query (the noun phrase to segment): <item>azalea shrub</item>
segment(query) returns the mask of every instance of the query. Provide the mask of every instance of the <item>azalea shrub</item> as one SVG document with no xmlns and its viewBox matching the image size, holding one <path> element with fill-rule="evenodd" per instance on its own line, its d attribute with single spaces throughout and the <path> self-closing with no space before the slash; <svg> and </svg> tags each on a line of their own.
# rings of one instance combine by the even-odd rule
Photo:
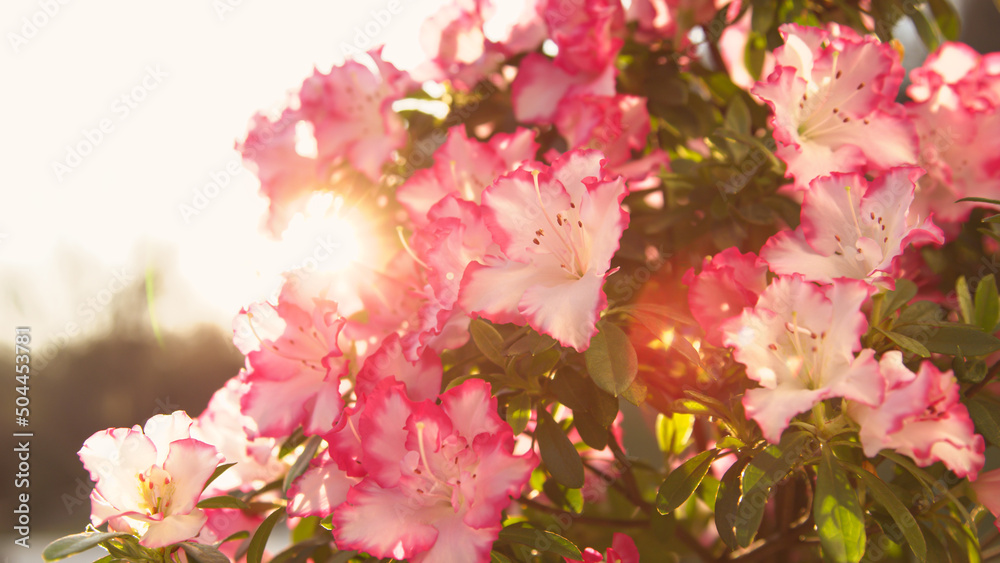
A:
<svg viewBox="0 0 1000 563">
<path fill-rule="evenodd" d="M 281 115 L 258 114 L 238 147 L 271 204 L 263 226 L 277 239 L 301 220 L 318 194 L 336 198 L 327 215 L 364 217 L 366 238 L 384 251 L 367 252 L 346 269 L 289 271 L 276 298 L 246 305 L 233 323 L 234 342 L 247 362 L 195 419 L 182 412 L 152 417 L 144 426 L 97 431 L 78 453 L 94 484 L 90 527 L 48 546 L 50 561 L 99 545 L 109 561 L 389 561 L 437 562 L 586 561 L 978 561 L 999 554 L 994 519 L 1000 508 L 1000 302 L 995 275 L 1000 244 L 1000 53 L 980 54 L 956 40 L 961 22 L 949 1 L 549 0 L 455 0 L 419 24 L 426 60 L 403 71 L 376 49 L 306 79 Z M 907 76 L 893 28 L 909 18 L 932 54 Z"/>
</svg>

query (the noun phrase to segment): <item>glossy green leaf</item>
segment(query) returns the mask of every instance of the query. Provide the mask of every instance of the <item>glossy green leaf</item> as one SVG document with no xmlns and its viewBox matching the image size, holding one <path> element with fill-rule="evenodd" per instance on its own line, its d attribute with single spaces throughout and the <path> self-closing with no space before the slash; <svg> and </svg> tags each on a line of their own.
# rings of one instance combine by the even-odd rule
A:
<svg viewBox="0 0 1000 563">
<path fill-rule="evenodd" d="M 954 5 L 948 0 L 929 0 L 929 5 L 940 30 L 945 39 L 952 41 L 957 41 L 961 33 L 961 19 Z"/>
<path fill-rule="evenodd" d="M 878 503 L 886 509 L 898 528 L 902 533 L 918 561 L 926 561 L 927 545 L 922 531 L 919 524 L 909 510 L 890 488 L 877 476 L 861 468 L 855 472 L 861 479 L 867 489 Z"/>
<path fill-rule="evenodd" d="M 506 366 L 506 357 L 502 351 L 504 347 L 503 338 L 493 325 L 482 319 L 473 319 L 470 323 L 469 329 L 476 346 L 485 357 L 495 364 L 502 367 Z"/>
<path fill-rule="evenodd" d="M 277 521 L 283 517 L 285 512 L 281 507 L 273 511 L 259 526 L 251 539 L 246 556 L 246 563 L 261 563 L 266 545 L 270 535 Z"/>
<path fill-rule="evenodd" d="M 972 297 L 965 276 L 959 276 L 956 282 L 956 293 L 963 321 L 968 324 L 972 324 L 975 314 L 975 309 Z"/>
<path fill-rule="evenodd" d="M 244 510 L 249 508 L 245 502 L 238 498 L 226 495 L 219 496 L 202 499 L 197 504 L 197 508 L 206 509 L 230 508 Z"/>
<path fill-rule="evenodd" d="M 698 487 L 711 467 L 711 464 L 719 454 L 718 450 L 713 449 L 698 454 L 689 459 L 672 471 L 661 485 L 657 495 L 657 509 L 660 514 L 669 514 L 682 505 Z"/>
<path fill-rule="evenodd" d="M 987 355 L 1000 350 L 1000 340 L 991 334 L 982 332 L 978 327 L 954 323 L 920 323 L 896 328 L 898 332 L 922 342 L 930 352 L 955 356 L 960 355 L 968 357 Z"/>
<path fill-rule="evenodd" d="M 562 536 L 546 530 L 517 526 L 508 526 L 500 531 L 498 540 L 504 542 L 524 545 L 541 552 L 553 553 L 559 556 L 577 560 L 582 560 L 582 555 L 578 547 L 571 541 Z"/>
<path fill-rule="evenodd" d="M 531 397 L 524 393 L 520 393 L 511 397 L 507 406 L 506 419 L 512 430 L 515 435 L 519 434 L 524 431 L 530 418 L 532 405 L 531 402 Z"/>
<path fill-rule="evenodd" d="M 896 281 L 895 289 L 884 294 L 884 299 L 882 307 L 882 318 L 887 317 L 908 303 L 916 296 L 918 289 L 915 283 L 907 279 L 903 278 Z"/>
<path fill-rule="evenodd" d="M 230 561 L 228 557 L 222 553 L 216 548 L 209 545 L 200 544 L 188 542 L 183 542 L 179 544 L 187 555 L 190 563 L 229 563 Z"/>
<path fill-rule="evenodd" d="M 966 402 L 966 406 L 978 432 L 989 442 L 995 445 L 1000 445 L 1000 406 L 987 401 L 978 397 L 974 397 Z"/>
<path fill-rule="evenodd" d="M 305 472 L 315 455 L 318 448 L 322 442 L 322 437 L 313 434 L 307 441 L 303 451 L 289 469 L 283 480 L 282 487 L 282 492 L 287 492 L 295 480 Z"/>
<path fill-rule="evenodd" d="M 974 302 L 974 312 L 972 323 L 976 325 L 984 331 L 992 333 L 997 324 L 1000 319 L 1000 297 L 998 294 L 996 283 L 993 274 L 989 274 L 981 279 L 976 287 Z"/>
<path fill-rule="evenodd" d="M 675 413 L 670 416 L 659 414 L 656 420 L 656 430 L 658 445 L 662 452 L 677 455 L 683 452 L 687 446 L 693 432 L 695 416 L 685 413 Z"/>
<path fill-rule="evenodd" d="M 542 460 L 549 472 L 558 482 L 569 488 L 581 488 L 584 483 L 584 468 L 583 463 L 575 447 L 561 427 L 544 408 L 538 408 L 537 413 L 538 424 L 535 435 L 538 442 Z"/>
<path fill-rule="evenodd" d="M 813 441 L 809 434 L 802 432 L 785 432 L 779 445 L 770 444 L 754 455 L 743 473 L 742 486 L 743 495 L 740 500 L 735 531 L 739 547 L 747 547 L 752 542 L 761 523 L 772 487 L 787 476 L 796 463 L 805 455 L 812 452 Z"/>
<path fill-rule="evenodd" d="M 739 549 L 739 544 L 736 534 L 736 528 L 740 525 L 739 512 L 739 504 L 742 493 L 741 484 L 743 472 L 751 460 L 749 456 L 739 459 L 728 469 L 721 480 L 716 498 L 714 510 L 714 519 L 720 538 L 732 549 Z"/>
<path fill-rule="evenodd" d="M 45 561 L 56 561 L 67 557 L 90 549 L 105 541 L 112 539 L 131 535 L 126 533 L 112 532 L 84 532 L 63 537 L 56 540 L 47 545 L 42 552 L 42 556 Z"/>
<path fill-rule="evenodd" d="M 837 563 L 858 563 L 864 554 L 866 539 L 864 516 L 856 491 L 835 457 L 831 447 L 823 450 L 817 473 L 815 495 L 813 501 L 813 514 L 824 555 L 830 561 Z"/>
<path fill-rule="evenodd" d="M 917 355 L 923 358 L 930 357 L 931 353 L 922 343 L 914 339 L 899 333 L 886 331 L 874 326 L 876 331 L 884 335 L 903 350 Z"/>
<path fill-rule="evenodd" d="M 630 387 L 638 372 L 638 364 L 637 355 L 626 333 L 616 325 L 602 320 L 598 325 L 599 331 L 591 340 L 589 348 L 584 352 L 587 370 L 594 382 L 603 390 L 617 397 Z"/>
</svg>

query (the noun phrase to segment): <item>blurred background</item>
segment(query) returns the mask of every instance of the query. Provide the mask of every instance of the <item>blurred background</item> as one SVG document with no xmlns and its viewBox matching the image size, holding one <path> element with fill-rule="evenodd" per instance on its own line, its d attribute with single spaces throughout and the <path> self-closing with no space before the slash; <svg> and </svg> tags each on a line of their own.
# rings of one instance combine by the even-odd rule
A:
<svg viewBox="0 0 1000 563">
<path fill-rule="evenodd" d="M 75 453 L 88 436 L 105 428 L 142 424 L 149 416 L 181 409 L 197 417 L 215 390 L 244 364 L 231 342 L 230 321 L 243 305 L 273 297 L 280 284 L 279 273 L 308 264 L 319 247 L 339 249 L 318 267 L 349 270 L 350 261 L 364 256 L 359 217 L 346 217 L 339 224 L 295 222 L 281 242 L 270 239 L 259 229 L 267 205 L 234 148 L 255 111 L 278 113 L 314 66 L 325 72 L 352 50 L 387 41 L 386 58 L 405 68 L 419 59 L 418 24 L 445 0 L 397 0 L 403 8 L 386 20 L 388 0 L 268 2 L 261 0 L 183 0 L 166 4 L 117 0 L 86 3 L 67 0 L 6 0 L 0 7 L 2 87 L 0 91 L 0 345 L 0 366 L 12 375 L 14 326 L 31 326 L 30 431 L 34 432 L 31 445 L 31 550 L 12 544 L 15 460 L 11 433 L 17 431 L 11 411 L 16 394 L 13 376 L 4 387 L 0 501 L 0 555 L 7 561 L 39 561 L 43 545 L 61 535 L 81 531 L 88 521 L 90 483 Z M 958 0 L 964 21 L 962 39 L 981 52 L 1000 51 L 1000 15 L 991 0 Z M 906 46 L 906 67 L 918 66 L 927 55 L 906 19 L 897 33 Z"/>
</svg>

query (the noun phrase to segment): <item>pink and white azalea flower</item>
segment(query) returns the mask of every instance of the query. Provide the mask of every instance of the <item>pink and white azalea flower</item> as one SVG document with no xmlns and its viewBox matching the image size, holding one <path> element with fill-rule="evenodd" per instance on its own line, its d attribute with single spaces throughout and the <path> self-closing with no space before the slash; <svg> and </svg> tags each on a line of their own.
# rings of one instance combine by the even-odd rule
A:
<svg viewBox="0 0 1000 563">
<path fill-rule="evenodd" d="M 961 221 L 966 219 L 974 205 L 954 202 L 963 197 L 1000 198 L 1000 160 L 996 156 L 1000 149 L 1000 54 L 980 55 L 965 44 L 949 42 L 930 55 L 921 67 L 914 69 L 910 75 L 912 82 L 906 93 L 915 101 L 906 104 L 920 137 L 920 164 L 929 172 L 918 185 L 916 207 L 921 211 L 933 209 L 936 215 L 947 221 Z"/>
<path fill-rule="evenodd" d="M 860 338 L 867 330 L 867 319 L 860 309 L 873 290 L 871 286 L 855 280 L 841 279 L 823 287 L 816 286 L 798 275 L 778 277 L 763 291 L 754 307 L 745 309 L 741 315 L 724 323 L 722 327 L 726 345 L 734 347 L 733 357 L 747 367 L 747 377 L 759 383 L 761 387 L 748 390 L 743 399 L 747 417 L 757 421 L 767 441 L 777 443 L 792 418 L 828 398 L 843 397 L 876 407 L 884 395 L 884 386 L 872 349 L 861 350 Z"/>
<path fill-rule="evenodd" d="M 627 178 L 632 190 L 652 188 L 660 184 L 658 173 L 661 167 L 669 163 L 669 156 L 661 149 L 657 148 L 645 156 L 633 159 L 633 151 L 641 151 L 647 146 L 650 129 L 650 120 L 646 105 L 646 99 L 637 96 L 621 95 L 610 97 L 586 95 L 570 97 L 560 104 L 555 116 L 555 125 L 571 149 L 591 148 L 602 151 L 607 158 L 609 169 Z"/>
<path fill-rule="evenodd" d="M 596 68 L 605 68 L 614 64 L 614 59 L 624 42 L 620 35 L 624 29 L 624 13 L 620 0 L 545 0 L 539 7 L 539 13 L 547 25 L 551 40 L 556 44 L 558 51 L 554 63 L 571 74 L 587 73 Z"/>
<path fill-rule="evenodd" d="M 890 351 L 884 354 L 878 365 L 886 383 L 884 400 L 874 405 L 851 402 L 848 406 L 848 413 L 860 426 L 859 436 L 866 455 L 872 457 L 884 449 L 891 449 L 911 457 L 920 466 L 927 466 L 940 460 L 959 477 L 968 477 L 973 481 L 984 464 L 985 441 L 977 433 L 966 408 L 960 401 L 958 384 L 951 371 L 941 372 L 929 360 L 922 363 L 917 373 L 911 371 L 902 363 L 902 352 Z"/>
<path fill-rule="evenodd" d="M 290 435 L 301 424 L 307 434 L 322 434 L 331 430 L 343 407 L 339 384 L 347 369 L 337 338 L 346 322 L 338 313 L 337 304 L 310 290 L 300 277 L 288 276 L 279 296 L 277 307 L 266 302 L 252 305 L 234 320 L 235 344 L 246 355 L 248 368 L 242 377 L 247 389 L 241 400 L 242 411 L 254 421 L 256 430 L 248 428 L 252 437 L 262 436 L 280 438 Z"/>
<path fill-rule="evenodd" d="M 531 172 L 521 169 L 501 177 L 483 193 L 483 219 L 503 253 L 502 257 L 469 264 L 463 278 L 459 302 L 466 311 L 495 322 L 525 324 L 579 351 L 585 350 L 596 331 L 596 321 L 608 302 L 602 287 L 630 216 L 620 205 L 627 192 L 625 181 L 606 172 L 603 156 L 598 151 L 578 150 L 562 155 L 550 168 Z"/>
<path fill-rule="evenodd" d="M 799 273 L 809 280 L 828 283 L 837 278 L 852 278 L 868 282 L 891 281 L 889 275 L 895 261 L 907 246 L 929 243 L 944 244 L 944 234 L 928 218 L 920 219 L 910 215 L 909 208 L 914 198 L 915 182 L 923 171 L 915 167 L 897 167 L 890 170 L 870 184 L 861 174 L 835 174 L 815 179 L 805 193 L 801 211 L 801 225 L 793 231 L 782 231 L 772 237 L 761 250 L 761 256 L 775 273 L 787 275 Z"/>
<path fill-rule="evenodd" d="M 870 36 L 860 37 L 848 28 L 831 23 L 826 29 L 786 24 L 779 27 L 786 44 L 774 51 L 776 67 L 766 80 L 757 83 L 752 92 L 767 103 L 773 112 L 772 124 L 778 145 L 775 153 L 788 164 L 787 176 L 795 178 L 795 186 L 803 190 L 814 178 L 836 172 L 864 172 L 917 163 L 917 134 L 902 105 L 894 101 L 903 76 L 898 54 L 890 45 L 881 43 Z"/>
<path fill-rule="evenodd" d="M 612 64 L 579 72 L 570 72 L 556 64 L 553 60 L 539 53 L 530 53 L 521 61 L 517 76 L 511 85 L 511 97 L 514 113 L 518 120 L 525 123 L 535 123 L 552 122 L 562 100 L 579 95 L 614 96 L 616 92 L 615 88 L 616 66 Z"/>
<path fill-rule="evenodd" d="M 222 459 L 215 447 L 190 437 L 191 419 L 180 410 L 170 415 L 156 415 L 146 422 L 145 427 L 115 428 L 95 433 L 85 441 L 78 455 L 96 485 L 91 495 L 92 507 L 91 521 L 95 527 L 108 522 L 109 530 L 130 533 L 140 536 L 140 543 L 146 547 L 157 548 L 194 538 L 201 531 L 207 520 L 205 512 L 196 506 L 203 488 Z"/>
<path fill-rule="evenodd" d="M 979 475 L 977 480 L 971 484 L 972 488 L 976 495 L 978 502 L 984 505 L 996 518 L 995 524 L 1000 531 L 1000 469 L 996 469 Z"/>
<path fill-rule="evenodd" d="M 640 558 L 639 553 L 632 538 L 626 534 L 620 533 L 613 533 L 612 545 L 606 551 L 605 555 L 590 547 L 583 550 L 582 554 L 583 556 L 582 563 L 640 563 Z M 567 563 L 577 562 L 582 560 L 576 560 L 564 558 Z"/>
<path fill-rule="evenodd" d="M 435 205 L 449 195 L 471 202 L 479 203 L 481 192 L 499 176 L 533 160 L 538 147 L 532 130 L 521 128 L 510 134 L 500 133 L 493 135 L 486 143 L 466 136 L 464 124 L 450 128 L 444 142 L 434 153 L 434 164 L 429 168 L 418 170 L 397 190 L 397 198 L 407 211 L 412 221 L 420 227 L 430 221 L 428 214 Z"/>
<path fill-rule="evenodd" d="M 409 76 L 382 59 L 380 50 L 368 53 L 373 62 L 372 68 L 351 59 L 325 74 L 318 71 L 305 80 L 299 93 L 302 114 L 312 123 L 318 155 L 317 164 L 327 170 L 335 169 L 346 164 L 357 170 L 373 182 L 377 182 L 382 175 L 382 166 L 389 161 L 393 151 L 400 149 L 406 143 L 407 135 L 403 121 L 392 109 L 392 104 L 417 86 Z"/>
<path fill-rule="evenodd" d="M 265 223 L 266 230 L 274 237 L 280 236 L 296 213 L 305 211 L 308 200 L 313 191 L 323 185 L 314 156 L 302 156 L 296 150 L 296 125 L 306 119 L 298 110 L 287 109 L 275 120 L 261 113 L 254 115 L 247 136 L 236 148 L 242 155 L 244 166 L 256 176 L 260 183 L 260 193 L 269 199 L 269 208 Z"/>
<path fill-rule="evenodd" d="M 759 295 L 767 286 L 768 265 L 753 253 L 742 254 L 735 247 L 731 247 L 709 258 L 705 258 L 700 271 L 696 276 L 692 267 L 684 276 L 683 281 L 689 287 L 688 296 L 689 307 L 693 315 L 705 332 L 705 340 L 712 345 L 723 346 L 723 336 L 721 332 L 721 325 L 728 320 L 740 315 L 746 307 L 753 307 L 756 303 Z"/>
<path fill-rule="evenodd" d="M 203 496 L 218 496 L 234 490 L 249 491 L 259 488 L 283 475 L 288 470 L 288 463 L 279 460 L 277 456 L 280 445 L 275 438 L 267 437 L 249 438 L 247 427 L 254 433 L 255 422 L 241 411 L 241 399 L 248 389 L 244 381 L 246 377 L 241 375 L 228 380 L 223 387 L 213 394 L 206 408 L 191 425 L 191 437 L 215 446 L 228 462 L 235 464 L 214 480 L 206 490 Z"/>
<path fill-rule="evenodd" d="M 527 481 L 538 460 L 531 451 L 521 456 L 513 456 L 514 438 L 510 428 L 499 418 L 489 385 L 482 380 L 470 380 L 442 394 L 440 406 L 432 401 L 412 402 L 401 385 L 386 380 L 367 398 L 359 429 L 368 475 L 346 493 L 346 502 L 333 511 L 334 535 L 340 549 L 359 549 L 377 557 L 405 558 L 416 563 L 489 561 L 489 551 L 500 530 L 501 512 Z"/>
</svg>

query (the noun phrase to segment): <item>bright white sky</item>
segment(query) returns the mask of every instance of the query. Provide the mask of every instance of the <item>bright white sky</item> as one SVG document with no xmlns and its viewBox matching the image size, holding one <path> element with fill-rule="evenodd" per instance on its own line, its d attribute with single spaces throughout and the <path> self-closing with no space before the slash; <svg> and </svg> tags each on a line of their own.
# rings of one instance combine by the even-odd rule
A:
<svg viewBox="0 0 1000 563">
<path fill-rule="evenodd" d="M 113 281 L 120 270 L 140 280 L 149 257 L 165 258 L 170 269 L 162 283 L 164 294 L 157 306 L 161 324 L 174 329 L 202 320 L 227 324 L 242 305 L 271 296 L 279 272 L 299 265 L 316 248 L 315 234 L 278 244 L 258 234 L 266 202 L 257 196 L 257 180 L 242 167 L 233 142 L 244 135 L 250 117 L 258 110 L 280 110 L 287 97 L 316 66 L 325 71 L 342 59 L 342 42 L 354 43 L 360 29 L 382 28 L 373 12 L 384 11 L 389 0 L 268 2 L 264 0 L 182 0 L 166 3 L 129 0 L 66 1 L 54 15 L 45 18 L 39 0 L 6 0 L 0 4 L 0 68 L 4 85 L 0 92 L 0 203 L 0 317 L 14 325 L 32 325 L 36 341 L 64 332 L 71 322 L 92 335 L 102 321 L 93 314 L 119 285 Z M 439 0 L 401 0 L 402 8 L 374 40 L 415 41 L 416 25 Z M 228 177 L 227 168 L 241 170 L 209 205 L 187 223 L 178 206 L 192 203 L 195 191 L 211 181 L 211 174 Z M 67 146 L 86 141 L 82 131 L 97 129 L 104 119 L 109 130 L 77 167 L 58 178 L 52 163 L 67 160 Z M 137 88 L 143 99 L 130 108 L 120 98 Z M 43 23 L 31 37 L 23 18 Z M 395 51 L 404 55 L 416 53 L 414 43 Z"/>
<path fill-rule="evenodd" d="M 31 325 L 36 342 L 63 335 L 74 325 L 85 335 L 96 333 L 119 277 L 142 278 L 148 261 L 155 258 L 166 268 L 157 305 L 159 320 L 166 328 L 182 328 L 203 320 L 227 325 L 241 306 L 273 295 L 280 272 L 300 265 L 317 248 L 316 232 L 288 233 L 290 239 L 279 244 L 262 236 L 258 229 L 267 203 L 257 195 L 257 179 L 237 165 L 241 160 L 233 147 L 256 110 L 280 111 L 287 97 L 316 66 L 325 71 L 342 59 L 343 45 L 361 40 L 391 41 L 385 56 L 402 64 L 421 56 L 416 37 L 419 24 L 442 0 L 399 0 L 403 8 L 383 27 L 389 0 L 303 0 L 279 3 L 262 0 L 182 0 L 166 3 L 125 0 L 5 0 L 0 3 L 0 70 L 4 86 L 0 91 L 0 319 L 12 325 Z M 240 170 L 203 211 L 186 223 L 178 206 L 192 203 L 196 193 L 215 177 L 230 178 L 228 170 Z M 99 129 L 103 119 L 108 130 L 80 164 L 57 177 L 53 164 L 67 161 L 67 147 L 87 142 L 83 131 Z M 46 17 L 41 3 L 58 5 L 58 13 Z M 142 101 L 121 101 L 137 88 Z M 336 226 L 322 226 L 321 234 L 336 233 Z M 37 30 L 24 22 L 35 19 Z"/>
</svg>

